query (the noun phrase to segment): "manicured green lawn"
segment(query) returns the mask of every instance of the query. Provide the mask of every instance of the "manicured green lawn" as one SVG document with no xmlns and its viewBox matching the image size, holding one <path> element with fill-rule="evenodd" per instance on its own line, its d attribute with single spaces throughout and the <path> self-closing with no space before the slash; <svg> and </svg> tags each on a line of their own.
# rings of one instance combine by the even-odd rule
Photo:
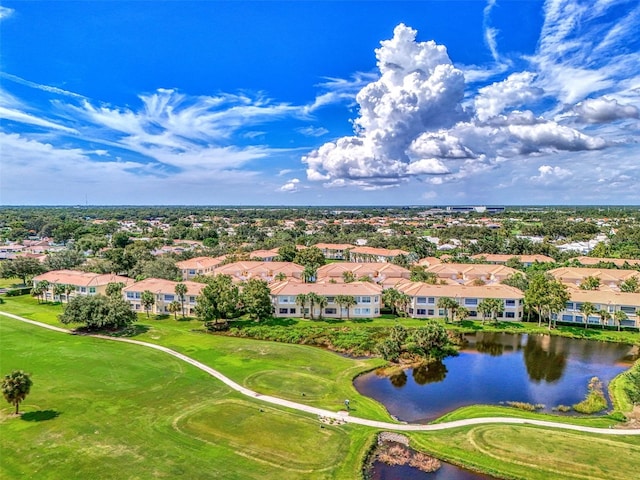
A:
<svg viewBox="0 0 640 480">
<path fill-rule="evenodd" d="M 431 453 L 443 459 L 504 478 L 511 478 L 531 480 L 592 479 L 626 479 L 637 478 L 637 473 L 640 469 L 640 438 L 632 436 L 605 437 L 574 432 L 551 430 L 530 426 L 496 425 L 482 425 L 438 432 L 411 434 L 412 446 Z"/>
<path fill-rule="evenodd" d="M 0 278 L 0 288 L 12 288 L 25 286 L 22 283 L 22 279 L 20 278 L 15 277 L 13 278 Z"/>
<path fill-rule="evenodd" d="M 170 356 L 148 349 L 81 336 L 67 336 L 0 317 L 0 361 L 3 373 L 20 368 L 32 374 L 32 392 L 21 406 L 22 418 L 11 416 L 12 406 L 7 403 L 0 404 L 0 478 L 30 478 L 189 478 L 324 479 L 357 478 L 363 452 L 374 434 L 370 430 L 346 425 L 319 427 L 319 422 L 311 416 L 270 407 L 234 393 L 206 374 Z"/>
</svg>

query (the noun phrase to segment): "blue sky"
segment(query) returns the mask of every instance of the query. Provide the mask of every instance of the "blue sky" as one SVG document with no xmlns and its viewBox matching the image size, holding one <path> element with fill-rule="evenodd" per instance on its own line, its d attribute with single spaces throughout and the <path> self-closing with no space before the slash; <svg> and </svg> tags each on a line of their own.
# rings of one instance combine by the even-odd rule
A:
<svg viewBox="0 0 640 480">
<path fill-rule="evenodd" d="M 640 199 L 640 3 L 622 0 L 328 1 L 229 1 L 60 1 L 1 1 L 0 14 L 0 204 L 246 204 L 251 205 L 638 204 Z"/>
</svg>

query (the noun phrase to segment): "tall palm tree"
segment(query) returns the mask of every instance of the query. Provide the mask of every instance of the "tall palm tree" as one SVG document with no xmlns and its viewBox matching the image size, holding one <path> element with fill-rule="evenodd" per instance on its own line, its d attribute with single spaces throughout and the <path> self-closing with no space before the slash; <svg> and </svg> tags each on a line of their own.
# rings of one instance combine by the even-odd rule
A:
<svg viewBox="0 0 640 480">
<path fill-rule="evenodd" d="M 141 304 L 142 304 L 147 315 L 147 318 L 149 318 L 149 313 L 151 308 L 155 303 L 155 296 L 151 291 L 147 290 L 146 290 L 142 292 L 141 297 Z"/>
<path fill-rule="evenodd" d="M 321 297 L 317 294 L 314 292 L 309 292 L 311 293 L 307 294 L 307 299 L 309 303 L 310 319 L 314 321 L 314 309 L 315 305 L 319 303 Z"/>
<path fill-rule="evenodd" d="M 62 302 L 62 296 L 64 293 L 65 289 L 63 284 L 54 283 L 56 284 L 53 284 L 53 293 L 54 299 L 53 297 L 54 301 L 57 296 L 58 300 L 58 301 Z"/>
<path fill-rule="evenodd" d="M 308 295 L 303 293 L 301 293 L 296 296 L 296 304 L 300 306 L 303 314 L 303 319 L 306 319 L 306 305 L 308 301 Z"/>
<path fill-rule="evenodd" d="M 600 316 L 601 324 L 602 329 L 604 329 L 606 321 L 607 322 L 610 318 L 611 320 L 611 314 L 606 309 L 602 309 L 598 311 L 598 315 Z"/>
<path fill-rule="evenodd" d="M 187 288 L 186 284 L 182 283 L 177 283 L 179 284 L 176 284 L 174 292 L 178 297 L 180 301 L 181 308 L 181 312 L 184 319 L 185 314 L 184 309 L 184 303 L 188 288 Z"/>
<path fill-rule="evenodd" d="M 346 295 L 337 295 L 334 300 L 335 302 L 338 306 L 340 310 L 340 317 L 339 317 L 342 321 L 343 315 L 343 307 L 347 302 Z"/>
<path fill-rule="evenodd" d="M 177 312 L 178 312 L 184 309 L 183 308 L 180 302 L 176 301 L 172 301 L 167 307 L 169 312 L 174 314 L 174 319 L 177 319 Z"/>
<path fill-rule="evenodd" d="M 596 311 L 595 305 L 589 302 L 584 302 L 580 307 L 580 312 L 584 315 L 585 329 L 589 328 L 588 327 L 588 322 L 589 316 L 593 315 Z"/>
<path fill-rule="evenodd" d="M 392 314 L 397 315 L 396 304 L 397 306 L 397 300 L 400 293 L 397 289 L 389 288 L 382 291 L 382 299 L 384 304 L 392 309 Z"/>
<path fill-rule="evenodd" d="M 403 292 L 399 292 L 396 298 L 395 303 L 396 301 L 397 310 L 402 312 L 402 316 L 407 316 L 407 309 L 411 302 L 411 297 L 407 294 Z"/>
<path fill-rule="evenodd" d="M 489 299 L 485 298 L 480 301 L 477 307 L 477 312 L 481 314 L 482 318 L 482 324 L 484 325 L 487 315 L 488 317 L 491 313 L 491 307 Z"/>
<path fill-rule="evenodd" d="M 624 311 L 620 310 L 616 310 L 614 314 L 614 318 L 616 322 L 618 327 L 618 331 L 622 330 L 621 329 L 621 322 L 627 319 L 628 317 L 626 313 Z"/>
<path fill-rule="evenodd" d="M 46 280 L 41 280 L 43 281 L 38 282 L 38 285 L 41 289 L 41 294 L 43 298 L 43 302 L 46 301 L 47 293 L 50 287 L 50 283 Z"/>
<path fill-rule="evenodd" d="M 344 306 L 346 307 L 347 311 L 347 318 L 349 321 L 350 317 L 350 308 L 358 304 L 355 297 L 351 295 L 345 295 L 344 298 Z"/>
<path fill-rule="evenodd" d="M 460 322 L 468 317 L 470 313 L 470 311 L 467 307 L 461 306 L 459 306 L 455 309 L 454 314 L 454 319 L 456 319 Z"/>
<path fill-rule="evenodd" d="M 489 301 L 491 316 L 495 324 L 497 324 L 499 315 L 504 312 L 504 302 L 502 299 L 492 298 Z"/>
<path fill-rule="evenodd" d="M 324 296 L 318 296 L 317 303 L 319 307 L 319 319 L 322 320 L 322 315 L 323 309 L 327 306 L 328 302 L 327 298 Z"/>
<path fill-rule="evenodd" d="M 446 322 L 449 323 L 449 314 L 451 311 L 453 317 L 455 309 L 460 305 L 456 301 L 449 297 L 440 297 L 437 302 L 437 307 L 445 310 Z"/>
<path fill-rule="evenodd" d="M 63 286 L 67 304 L 70 300 L 70 294 L 74 292 L 75 292 L 76 288 L 74 285 L 67 284 Z"/>
</svg>

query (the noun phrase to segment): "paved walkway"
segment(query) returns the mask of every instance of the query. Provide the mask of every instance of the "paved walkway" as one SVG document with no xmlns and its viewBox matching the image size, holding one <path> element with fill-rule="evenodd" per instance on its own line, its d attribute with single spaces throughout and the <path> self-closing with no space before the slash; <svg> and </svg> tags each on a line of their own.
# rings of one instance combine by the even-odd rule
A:
<svg viewBox="0 0 640 480">
<path fill-rule="evenodd" d="M 640 435 L 640 429 L 610 429 L 590 427 L 547 421 L 507 417 L 489 417 L 475 418 L 427 425 L 419 424 L 399 424 L 372 420 L 351 416 L 344 413 L 326 410 L 271 396 L 259 394 L 235 382 L 214 369 L 185 355 L 163 346 L 127 338 L 122 338 L 99 335 L 90 335 L 96 338 L 138 345 L 164 352 L 194 366 L 216 378 L 231 388 L 249 397 L 273 404 L 286 407 L 320 416 L 340 419 L 346 422 L 382 429 L 396 431 L 431 431 L 444 430 L 464 426 L 486 424 L 509 424 L 532 425 L 551 428 L 609 435 Z M 27 319 L 10 313 L 0 312 L 0 315 L 61 333 L 72 334 L 69 330 Z"/>
</svg>

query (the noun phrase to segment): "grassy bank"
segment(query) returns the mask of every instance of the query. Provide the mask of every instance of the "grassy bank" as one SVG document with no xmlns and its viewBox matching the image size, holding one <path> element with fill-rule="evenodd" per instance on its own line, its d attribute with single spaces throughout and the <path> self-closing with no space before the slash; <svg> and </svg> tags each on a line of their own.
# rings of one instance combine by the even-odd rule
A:
<svg viewBox="0 0 640 480">
<path fill-rule="evenodd" d="M 640 397 L 640 382 L 637 380 L 640 376 L 640 360 L 638 360 L 631 368 L 615 377 L 609 384 L 609 394 L 614 406 L 615 410 L 624 414 L 628 414 L 633 410 L 634 404 L 633 399 Z M 631 373 L 636 374 L 633 379 Z"/>
<path fill-rule="evenodd" d="M 32 392 L 21 406 L 22 418 L 11 417 L 12 407 L 6 402 L 0 408 L 0 427 L 1 447 L 0 478 L 77 478 L 80 471 L 83 478 L 193 478 L 312 478 L 317 479 L 358 478 L 362 451 L 368 446 L 372 432 L 352 426 L 327 426 L 321 430 L 313 417 L 267 406 L 238 395 L 204 373 L 168 355 L 131 345 L 112 343 L 86 337 L 66 336 L 0 317 L 0 335 L 3 341 L 0 356 L 3 372 L 20 368 L 32 374 Z"/>
</svg>

